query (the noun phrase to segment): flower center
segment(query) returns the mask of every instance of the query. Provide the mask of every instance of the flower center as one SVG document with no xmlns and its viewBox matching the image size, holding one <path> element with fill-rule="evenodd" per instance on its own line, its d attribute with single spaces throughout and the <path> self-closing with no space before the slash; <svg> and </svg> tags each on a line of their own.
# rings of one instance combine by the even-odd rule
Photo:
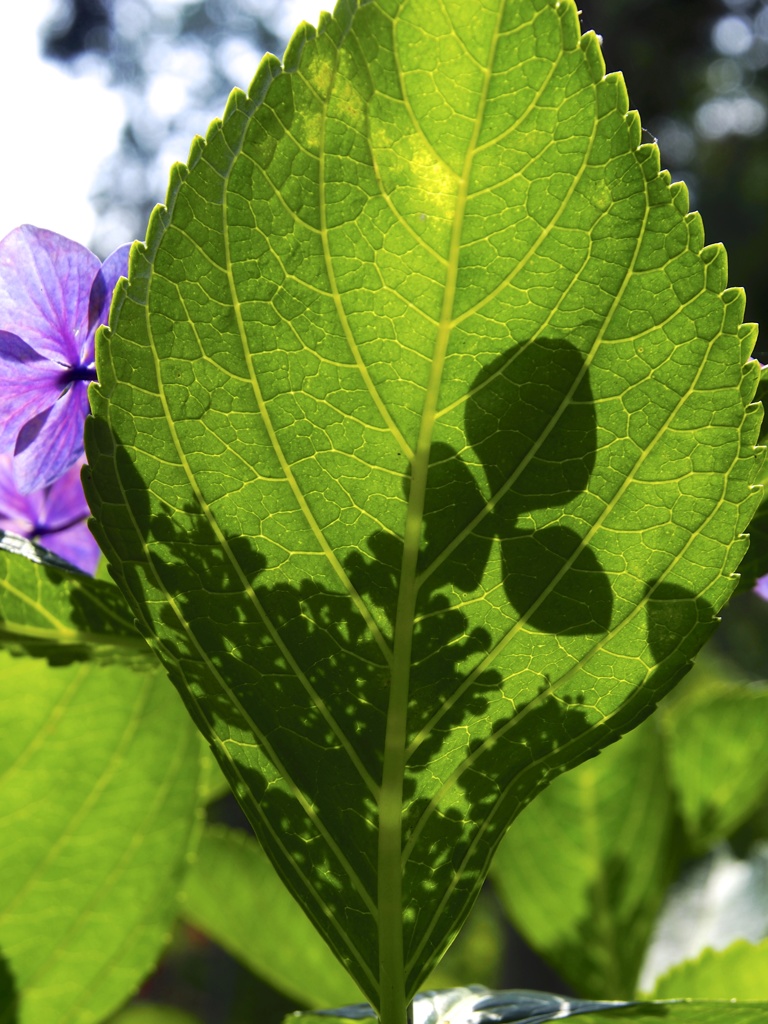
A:
<svg viewBox="0 0 768 1024">
<path fill-rule="evenodd" d="M 69 386 L 76 382 L 95 382 L 97 378 L 96 370 L 94 364 L 88 365 L 78 365 L 70 367 L 63 371 L 59 379 L 61 384 L 62 390 L 66 390 Z"/>
</svg>

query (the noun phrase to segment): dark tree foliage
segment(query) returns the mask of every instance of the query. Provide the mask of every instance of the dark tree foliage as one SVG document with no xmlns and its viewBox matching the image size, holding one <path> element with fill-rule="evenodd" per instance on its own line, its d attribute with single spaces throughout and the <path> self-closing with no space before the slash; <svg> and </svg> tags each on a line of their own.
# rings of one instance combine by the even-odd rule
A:
<svg viewBox="0 0 768 1024">
<path fill-rule="evenodd" d="M 46 57 L 62 61 L 69 61 L 89 51 L 107 53 L 109 46 L 108 32 L 109 16 L 103 0 L 68 0 L 60 8 L 54 20 L 49 23 L 45 36 L 44 53 Z"/>
<path fill-rule="evenodd" d="M 765 41 L 758 37 L 750 50 L 736 57 L 722 57 L 712 44 L 712 33 L 717 21 L 727 15 L 751 19 L 768 10 L 768 6 L 758 0 L 592 0 L 582 0 L 583 27 L 596 29 L 603 37 L 603 49 L 608 70 L 622 69 L 632 103 L 640 112 L 645 126 L 659 139 L 663 165 L 690 184 L 694 206 L 702 212 L 709 242 L 723 241 L 728 249 L 731 283 L 745 287 L 748 295 L 747 318 L 763 323 L 768 322 L 768 290 L 765 285 L 764 254 L 768 231 L 768 134 L 745 135 L 733 130 L 717 138 L 703 137 L 701 132 L 692 131 L 686 145 L 675 145 L 674 126 L 694 127 L 698 108 L 716 95 L 730 97 L 743 92 L 762 100 L 768 95 L 768 54 Z M 768 357 L 768 343 L 761 337 L 759 352 Z"/>
</svg>

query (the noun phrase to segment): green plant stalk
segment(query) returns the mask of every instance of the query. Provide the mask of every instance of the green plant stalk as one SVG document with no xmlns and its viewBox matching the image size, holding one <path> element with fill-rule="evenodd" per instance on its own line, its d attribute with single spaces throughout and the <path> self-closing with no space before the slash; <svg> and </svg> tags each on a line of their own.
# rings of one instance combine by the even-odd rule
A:
<svg viewBox="0 0 768 1024">
<path fill-rule="evenodd" d="M 378 898 L 379 914 L 380 1016 L 381 1024 L 407 1024 L 407 1005 L 403 943 L 402 868 L 402 812 L 410 671 L 416 596 L 415 578 L 423 515 L 429 443 L 425 448 L 420 443 L 414 463 L 422 472 L 414 470 L 405 532 L 401 579 L 412 583 L 400 586 L 394 640 L 394 652 L 384 756 L 384 764 L 379 817 L 379 869 Z"/>
</svg>

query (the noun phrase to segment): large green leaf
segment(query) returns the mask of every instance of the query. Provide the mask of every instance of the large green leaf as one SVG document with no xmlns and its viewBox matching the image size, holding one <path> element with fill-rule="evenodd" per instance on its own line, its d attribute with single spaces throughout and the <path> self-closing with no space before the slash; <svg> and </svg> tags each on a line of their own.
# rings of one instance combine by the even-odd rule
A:
<svg viewBox="0 0 768 1024">
<path fill-rule="evenodd" d="M 286 882 L 388 1024 L 403 1024 L 407 1002 L 468 914 L 506 825 L 549 779 L 635 724 L 684 671 L 732 589 L 756 495 L 750 490 L 759 412 L 744 414 L 757 383 L 757 363 L 744 368 L 756 331 L 742 325 L 743 295 L 726 287 L 726 258 L 720 246 L 704 247 L 700 217 L 688 213 L 686 189 L 659 172 L 657 149 L 644 144 L 620 76 L 606 77 L 596 36 L 581 37 L 573 0 L 376 0 L 364 5 L 342 0 L 334 17 L 298 31 L 281 65 L 267 57 L 247 96 L 235 91 L 223 117 L 173 173 L 167 208 L 156 212 L 117 297 L 111 332 L 102 336 L 88 445 L 95 528 L 119 582 Z"/>
<path fill-rule="evenodd" d="M 138 987 L 167 941 L 176 910 L 176 899 L 197 832 L 199 743 L 197 735 L 177 695 L 159 669 L 142 673 L 113 665 L 108 670 L 87 663 L 54 669 L 37 660 L 14 658 L 4 652 L 0 656 L 0 954 L 10 998 L 0 1004 L 1 1024 L 93 1024 L 117 1008 Z"/>
<path fill-rule="evenodd" d="M 118 659 L 124 663 L 129 660 L 146 667 L 150 651 L 134 626 L 134 618 L 118 588 L 113 584 L 62 568 L 58 559 L 52 560 L 45 551 L 18 539 L 27 555 L 2 549 L 4 544 L 16 539 L 13 535 L 0 533 L 0 644 L 13 651 L 47 658 L 57 664 L 93 659 L 103 663 Z"/>
<path fill-rule="evenodd" d="M 719 952 L 708 948 L 698 959 L 685 962 L 673 968 L 659 980 L 653 994 L 657 998 L 674 998 L 684 995 L 699 998 L 724 999 L 768 999 L 768 939 L 755 945 L 742 940 Z"/>
<path fill-rule="evenodd" d="M 590 761 L 556 779 L 515 821 L 493 859 L 492 878 L 516 927 L 580 995 L 596 998 L 631 998 L 655 919 L 679 857 L 679 833 L 657 715 Z"/>
</svg>

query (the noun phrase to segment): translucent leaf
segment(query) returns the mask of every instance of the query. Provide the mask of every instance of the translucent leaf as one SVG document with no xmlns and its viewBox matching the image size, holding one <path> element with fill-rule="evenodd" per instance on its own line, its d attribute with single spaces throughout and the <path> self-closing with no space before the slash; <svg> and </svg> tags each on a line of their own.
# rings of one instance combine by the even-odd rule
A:
<svg viewBox="0 0 768 1024">
<path fill-rule="evenodd" d="M 0 656 L 0 801 L 3 817 L 0 869 L 0 984 L 11 996 L 0 1009 L 1 1024 L 83 1024 L 102 1020 L 132 994 L 153 965 L 168 938 L 190 850 L 196 839 L 199 740 L 178 698 L 159 670 L 138 673 L 116 665 L 107 670 L 87 664 L 52 669 L 39 660 L 15 659 L 3 652 Z"/>
<path fill-rule="evenodd" d="M 182 915 L 192 926 L 221 945 L 257 975 L 301 1005 L 318 1007 L 342 1003 L 355 997 L 355 985 L 335 959 L 282 883 L 259 845 L 242 832 L 220 826 L 210 826 L 205 832 L 186 882 Z M 484 979 L 498 972 L 503 954 L 503 935 L 499 914 L 481 896 L 459 938 L 429 980 L 432 987 L 456 985 L 465 977 Z"/>
<path fill-rule="evenodd" d="M 464 921 L 508 823 L 547 781 L 636 724 L 685 670 L 733 589 L 755 494 L 757 408 L 746 411 L 757 384 L 758 364 L 745 365 L 756 331 L 742 325 L 743 295 L 727 287 L 724 251 L 704 244 L 702 224 L 642 138 L 620 76 L 606 76 L 596 37 L 582 37 L 572 0 L 377 0 L 363 5 L 341 0 L 334 17 L 299 29 L 281 65 L 267 57 L 248 94 L 234 92 L 225 113 L 172 176 L 167 208 L 155 212 L 97 355 L 99 382 L 87 438 L 96 529 L 120 586 L 204 734 L 284 880 L 387 1024 L 402 1024 L 407 1004 Z"/>
</svg>

